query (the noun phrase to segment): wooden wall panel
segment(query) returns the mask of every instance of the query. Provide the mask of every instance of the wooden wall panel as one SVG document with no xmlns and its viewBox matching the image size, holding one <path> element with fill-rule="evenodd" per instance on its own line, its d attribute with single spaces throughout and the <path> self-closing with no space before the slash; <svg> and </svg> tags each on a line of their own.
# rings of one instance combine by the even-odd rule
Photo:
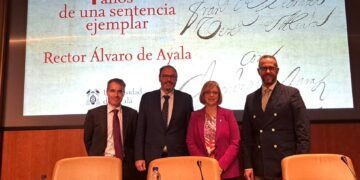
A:
<svg viewBox="0 0 360 180">
<path fill-rule="evenodd" d="M 63 158 L 69 157 L 82 156 L 86 155 L 86 153 L 82 138 L 84 132 L 80 129 L 75 129 L 73 130 L 47 130 L 25 131 L 5 131 L 4 134 L 2 173 L 2 180 L 35 180 L 40 179 L 41 175 L 47 175 L 47 180 L 51 179 L 52 170 L 56 161 Z M 312 153 L 334 153 L 347 155 L 351 158 L 354 164 L 356 173 L 360 174 L 360 146 L 358 142 L 360 139 L 360 123 L 349 123 L 341 124 L 337 123 L 335 124 L 312 124 L 311 130 L 312 136 Z"/>
<path fill-rule="evenodd" d="M 360 123 L 350 123 L 342 124 L 338 123 L 336 124 L 313 124 L 311 128 L 312 135 L 312 139 L 311 148 L 312 153 L 332 153 L 341 154 L 349 156 L 352 160 L 355 167 L 355 171 L 359 177 L 360 171 Z"/>
<path fill-rule="evenodd" d="M 86 154 L 85 148 L 83 144 L 83 135 L 82 130 L 37 130 L 35 131 L 5 131 L 4 136 L 2 173 L 2 180 L 34 180 L 41 179 L 41 175 L 45 175 L 51 180 L 52 171 L 56 161 L 62 158 L 80 156 L 85 156 Z"/>
</svg>

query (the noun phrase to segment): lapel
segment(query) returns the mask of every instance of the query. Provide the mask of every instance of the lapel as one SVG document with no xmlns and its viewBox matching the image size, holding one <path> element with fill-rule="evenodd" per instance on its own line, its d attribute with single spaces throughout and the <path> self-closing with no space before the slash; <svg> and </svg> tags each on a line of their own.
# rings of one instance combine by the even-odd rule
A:
<svg viewBox="0 0 360 180">
<path fill-rule="evenodd" d="M 205 108 L 201 109 L 198 117 L 196 118 L 198 118 L 197 123 L 197 127 L 199 131 L 199 137 L 200 137 L 199 139 L 201 140 L 201 144 L 202 144 L 205 151 L 206 152 L 207 152 L 206 149 L 205 143 L 204 132 L 205 116 Z"/>
<path fill-rule="evenodd" d="M 108 128 L 107 125 L 107 105 L 104 105 L 100 110 L 100 114 L 99 112 L 100 118 L 100 126 L 103 127 L 104 127 L 104 134 L 105 140 L 106 142 Z"/>
<path fill-rule="evenodd" d="M 252 111 L 250 111 L 254 114 L 251 114 L 252 122 L 256 128 L 262 128 L 264 124 L 264 114 L 265 114 L 262 109 L 262 98 L 261 87 L 255 91 L 253 96 L 253 100 L 251 102 L 250 107 L 252 107 Z"/>
<path fill-rule="evenodd" d="M 158 90 L 154 92 L 154 97 L 153 95 L 152 100 L 149 105 L 150 106 L 151 106 L 152 111 L 155 113 L 157 118 L 155 118 L 155 122 L 157 120 L 158 122 L 156 123 L 162 124 L 165 129 L 166 127 L 162 118 L 161 103 L 161 94 L 160 90 Z"/>
<path fill-rule="evenodd" d="M 215 143 L 216 144 L 220 143 L 219 140 L 220 133 L 219 132 L 221 131 L 222 127 L 222 122 L 224 117 L 223 112 L 219 106 L 218 107 L 217 109 L 216 122 Z"/>
<path fill-rule="evenodd" d="M 126 107 L 122 106 L 121 105 L 122 111 L 122 119 L 123 127 L 122 131 L 123 137 L 123 143 L 125 142 L 126 134 L 128 128 L 129 122 L 129 117 L 125 115 L 129 114 L 127 113 L 128 109 Z"/>
<path fill-rule="evenodd" d="M 177 101 L 179 100 L 179 96 L 178 91 L 174 90 L 173 103 L 173 108 L 171 114 L 170 120 L 168 128 L 169 129 L 172 124 L 174 124 L 173 120 L 174 121 L 177 119 L 173 118 L 176 112 L 178 112 L 177 110 L 180 106 L 181 108 L 181 101 Z"/>
<path fill-rule="evenodd" d="M 263 115 L 264 111 L 263 113 L 262 106 L 262 96 L 261 87 L 255 92 L 254 101 L 254 105 L 256 113 L 257 114 Z"/>
<path fill-rule="evenodd" d="M 273 109 L 279 100 L 280 100 L 282 92 L 281 94 L 281 86 L 282 86 L 278 81 L 270 97 L 269 96 L 269 100 L 267 106 L 267 110 L 269 111 L 273 110 Z"/>
</svg>

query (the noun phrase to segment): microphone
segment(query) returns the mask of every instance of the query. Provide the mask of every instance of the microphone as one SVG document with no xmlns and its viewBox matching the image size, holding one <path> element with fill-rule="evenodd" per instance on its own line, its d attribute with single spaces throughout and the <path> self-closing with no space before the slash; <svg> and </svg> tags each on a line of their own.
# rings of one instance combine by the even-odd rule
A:
<svg viewBox="0 0 360 180">
<path fill-rule="evenodd" d="M 205 180 L 204 179 L 201 166 L 202 166 L 202 161 L 201 160 L 197 160 L 197 165 L 199 169 L 201 177 L 201 180 Z"/>
<path fill-rule="evenodd" d="M 345 163 L 347 167 L 350 171 L 353 176 L 354 176 L 355 180 L 357 180 L 357 178 L 355 174 L 350 167 L 346 157 L 343 155 L 341 156 L 341 160 Z"/>
</svg>

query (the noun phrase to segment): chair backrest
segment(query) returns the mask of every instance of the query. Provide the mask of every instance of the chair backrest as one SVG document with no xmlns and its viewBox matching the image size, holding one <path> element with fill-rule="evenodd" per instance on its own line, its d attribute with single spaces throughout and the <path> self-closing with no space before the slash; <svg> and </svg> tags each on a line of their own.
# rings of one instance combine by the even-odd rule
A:
<svg viewBox="0 0 360 180">
<path fill-rule="evenodd" d="M 114 157 L 96 156 L 85 156 L 83 157 L 77 157 L 62 159 L 56 162 L 53 173 L 53 177 L 52 180 L 122 180 L 122 163 L 120 159 Z"/>
<path fill-rule="evenodd" d="M 347 156 L 336 154 L 300 154 L 286 157 L 281 161 L 283 180 L 303 180 L 312 179 L 341 180 L 354 180 L 356 176 L 351 159 Z"/>
<path fill-rule="evenodd" d="M 201 180 L 201 173 L 205 180 L 220 180 L 220 168 L 218 163 L 215 159 L 207 157 L 197 156 L 182 156 L 178 157 L 171 157 L 156 159 L 151 162 L 148 169 L 147 180 L 151 180 L 153 166 L 158 166 L 160 174 L 162 180 L 191 180 L 195 179 L 197 180 Z"/>
</svg>

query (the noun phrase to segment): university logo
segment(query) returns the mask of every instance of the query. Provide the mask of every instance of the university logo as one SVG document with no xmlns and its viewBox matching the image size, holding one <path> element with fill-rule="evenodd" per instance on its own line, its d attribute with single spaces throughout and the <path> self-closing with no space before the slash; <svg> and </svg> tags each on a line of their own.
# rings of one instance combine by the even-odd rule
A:
<svg viewBox="0 0 360 180">
<path fill-rule="evenodd" d="M 86 93 L 87 94 L 87 98 L 86 105 L 98 105 L 100 102 L 99 97 L 100 93 L 99 90 L 95 89 L 93 90 L 89 89 Z"/>
</svg>

